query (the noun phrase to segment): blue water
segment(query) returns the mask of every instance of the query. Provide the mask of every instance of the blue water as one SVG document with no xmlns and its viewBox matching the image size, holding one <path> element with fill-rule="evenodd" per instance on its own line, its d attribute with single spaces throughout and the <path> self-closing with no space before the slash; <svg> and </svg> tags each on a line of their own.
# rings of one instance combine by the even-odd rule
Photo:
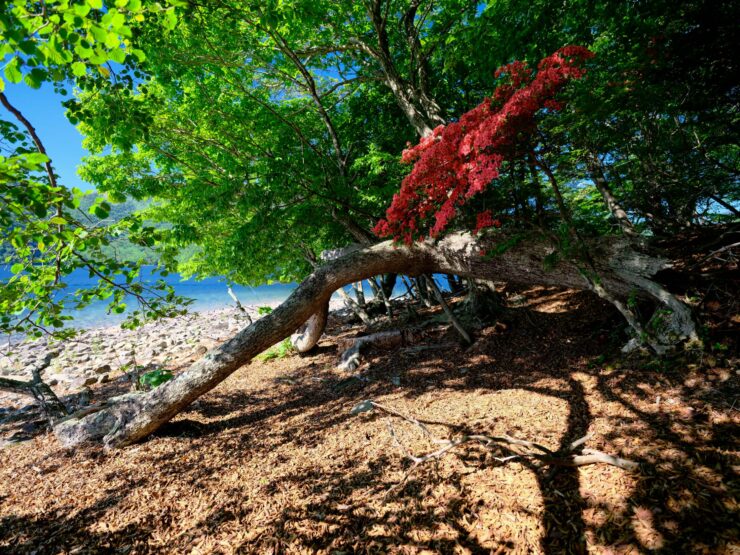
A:
<svg viewBox="0 0 740 555">
<path fill-rule="evenodd" d="M 200 280 L 184 280 L 179 274 L 170 274 L 163 279 L 173 286 L 176 294 L 195 300 L 189 307 L 190 311 L 205 311 L 233 307 L 234 303 L 228 294 L 226 284 L 223 278 L 208 278 Z M 233 286 L 233 290 L 243 305 L 262 306 L 275 304 L 284 301 L 298 285 L 294 283 L 287 284 L 275 283 L 256 287 L 240 286 Z M 126 314 L 108 314 L 108 301 L 97 301 L 83 309 L 69 312 L 74 317 L 73 326 L 83 328 L 108 326 L 118 324 L 125 319 Z M 64 278 L 69 293 L 88 287 L 95 283 L 94 279 L 89 277 L 87 270 L 78 270 Z M 7 267 L 0 266 L 0 283 L 12 276 Z M 399 278 L 393 296 L 402 295 L 407 290 Z M 141 270 L 144 281 L 151 276 L 152 267 L 146 267 Z M 372 299 L 370 286 L 365 281 L 364 288 L 366 299 Z M 132 299 L 126 302 L 133 308 L 136 304 Z M 344 288 L 352 295 L 351 286 Z M 440 287 L 444 287 L 443 282 L 438 281 Z"/>
<path fill-rule="evenodd" d="M 187 310 L 199 312 L 235 306 L 228 293 L 225 281 L 219 278 L 208 278 L 200 280 L 189 279 L 185 280 L 178 274 L 170 274 L 163 279 L 173 288 L 177 294 L 194 300 Z M 233 286 L 233 290 L 243 305 L 263 306 L 278 303 L 286 299 L 297 286 L 296 284 L 286 284 L 277 283 L 255 287 Z M 72 326 L 86 328 L 114 325 L 124 321 L 126 314 L 108 314 L 108 301 L 97 301 L 80 310 L 70 310 L 69 314 L 75 317 Z M 87 270 L 77 270 L 63 279 L 69 293 L 95 284 L 95 279 L 89 277 Z M 143 282 L 152 278 L 152 267 L 146 267 L 142 270 Z M 0 281 L 4 281 L 12 275 L 7 268 L 0 267 Z M 126 301 L 132 309 L 136 303 L 132 298 Z M 152 279 L 162 279 L 155 275 Z"/>
</svg>

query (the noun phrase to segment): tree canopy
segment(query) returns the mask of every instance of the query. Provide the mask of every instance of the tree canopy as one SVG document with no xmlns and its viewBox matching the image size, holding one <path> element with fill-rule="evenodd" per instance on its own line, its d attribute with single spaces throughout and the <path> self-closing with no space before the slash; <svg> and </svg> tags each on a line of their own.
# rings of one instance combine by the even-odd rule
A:
<svg viewBox="0 0 740 555">
<path fill-rule="evenodd" d="M 5 154 L 0 160 L 3 240 L 15 250 L 7 257 L 16 276 L 4 285 L 1 301 L 4 331 L 40 331 L 63 325 L 63 276 L 81 266 L 100 277 L 100 285 L 73 298 L 78 307 L 96 298 L 113 298 L 113 310 L 121 310 L 126 294 L 138 295 L 148 316 L 169 312 L 172 290 L 146 297 L 135 281 L 139 265 L 109 257 L 103 247 L 117 234 L 161 249 L 161 265 L 176 268 L 174 252 L 190 245 L 192 255 L 177 268 L 186 273 L 224 276 L 239 283 L 300 280 L 310 272 L 324 249 L 378 241 L 372 229 L 402 239 L 431 228 L 434 236 L 457 229 L 537 230 L 558 236 L 563 251 L 569 235 L 662 235 L 738 216 L 738 90 L 736 80 L 737 4 L 694 0 L 687 2 L 569 2 L 373 0 L 350 2 L 292 0 L 261 2 L 167 0 L 18 1 L 6 3 L 0 14 L 5 80 L 33 87 L 46 83 L 75 94 L 65 103 L 69 120 L 80 128 L 91 153 L 80 173 L 107 195 L 89 209 L 100 217 L 125 198 L 155 199 L 146 216 L 131 216 L 111 226 L 94 227 L 74 213 L 81 195 L 63 188 L 32 125 L 4 99 L 10 114 L 1 122 Z M 480 115 L 482 135 L 489 134 L 498 109 L 511 147 L 505 154 L 479 141 L 460 156 L 488 156 L 460 204 L 456 189 L 417 178 L 427 157 L 438 165 L 447 137 Z M 428 206 L 416 215 L 436 218 L 435 223 L 376 228 L 405 179 L 403 189 Z M 574 55 L 578 60 L 569 75 L 552 83 L 527 110 L 525 126 L 513 125 L 505 106 L 567 67 Z M 402 149 L 420 141 L 415 169 L 401 163 Z M 396 200 L 385 223 L 411 213 Z M 146 219 L 168 222 L 153 228 Z"/>
</svg>

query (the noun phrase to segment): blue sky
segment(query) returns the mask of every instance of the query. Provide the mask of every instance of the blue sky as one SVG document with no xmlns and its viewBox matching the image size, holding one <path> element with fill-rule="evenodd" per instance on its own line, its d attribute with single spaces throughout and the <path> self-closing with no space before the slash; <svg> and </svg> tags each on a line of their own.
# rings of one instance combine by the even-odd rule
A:
<svg viewBox="0 0 740 555">
<path fill-rule="evenodd" d="M 82 136 L 72 124 L 66 119 L 61 102 L 71 96 L 65 97 L 55 94 L 52 86 L 45 82 L 40 89 L 35 90 L 23 84 L 14 85 L 6 81 L 5 93 L 11 103 L 22 112 L 35 128 L 49 155 L 62 184 L 68 187 L 77 187 L 83 190 L 93 190 L 92 186 L 82 181 L 77 174 L 76 168 L 80 165 L 82 157 L 88 154 L 82 147 Z M 6 112 L 1 115 L 8 120 L 20 125 L 11 114 Z M 0 105 L 0 110 L 4 110 Z"/>
</svg>

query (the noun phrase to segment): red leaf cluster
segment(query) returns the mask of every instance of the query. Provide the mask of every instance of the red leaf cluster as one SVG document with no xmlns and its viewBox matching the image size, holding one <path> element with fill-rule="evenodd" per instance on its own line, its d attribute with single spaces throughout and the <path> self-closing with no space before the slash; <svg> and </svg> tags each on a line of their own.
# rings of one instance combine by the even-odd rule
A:
<svg viewBox="0 0 740 555">
<path fill-rule="evenodd" d="M 524 62 L 516 61 L 497 69 L 495 77 L 502 80 L 491 97 L 460 117 L 458 121 L 437 127 L 431 134 L 421 139 L 417 145 L 404 150 L 402 160 L 406 163 L 415 163 L 412 171 L 404 180 L 386 213 L 386 218 L 378 223 L 374 231 L 380 237 L 390 237 L 411 244 L 414 239 L 423 237 L 427 229 L 430 237 L 436 237 L 447 228 L 461 207 L 473 196 L 482 191 L 498 177 L 502 162 L 521 156 L 521 147 L 535 129 L 535 116 L 543 107 L 553 112 L 562 109 L 564 105 L 554 97 L 570 79 L 580 79 L 585 73 L 583 62 L 594 55 L 586 48 L 578 46 L 566 46 L 540 61 L 535 74 Z M 494 219 L 489 210 L 478 215 L 475 231 L 492 226 L 500 226 L 500 222 Z"/>
</svg>

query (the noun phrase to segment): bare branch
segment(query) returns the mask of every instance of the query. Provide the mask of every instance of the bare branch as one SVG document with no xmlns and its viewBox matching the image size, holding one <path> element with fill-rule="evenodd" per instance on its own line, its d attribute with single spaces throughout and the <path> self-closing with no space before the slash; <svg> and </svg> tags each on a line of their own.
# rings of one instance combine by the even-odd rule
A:
<svg viewBox="0 0 740 555">
<path fill-rule="evenodd" d="M 491 436 L 484 434 L 466 434 L 450 439 L 440 439 L 435 437 L 424 423 L 395 409 L 380 404 L 371 400 L 366 400 L 352 410 L 353 415 L 375 408 L 393 417 L 397 417 L 417 427 L 428 440 L 440 447 L 435 450 L 420 456 L 413 455 L 410 449 L 401 442 L 389 417 L 387 424 L 394 443 L 413 464 L 400 481 L 390 488 L 389 492 L 401 486 L 419 466 L 427 462 L 440 459 L 458 446 L 468 443 L 476 443 L 485 449 L 500 451 L 502 456 L 493 456 L 494 459 L 502 464 L 517 459 L 532 459 L 544 465 L 574 467 L 596 464 L 607 464 L 632 472 L 639 469 L 639 463 L 591 449 L 583 449 L 581 454 L 573 453 L 591 438 L 589 434 L 571 443 L 566 450 L 553 451 L 538 443 L 513 437 L 509 435 Z"/>
</svg>

